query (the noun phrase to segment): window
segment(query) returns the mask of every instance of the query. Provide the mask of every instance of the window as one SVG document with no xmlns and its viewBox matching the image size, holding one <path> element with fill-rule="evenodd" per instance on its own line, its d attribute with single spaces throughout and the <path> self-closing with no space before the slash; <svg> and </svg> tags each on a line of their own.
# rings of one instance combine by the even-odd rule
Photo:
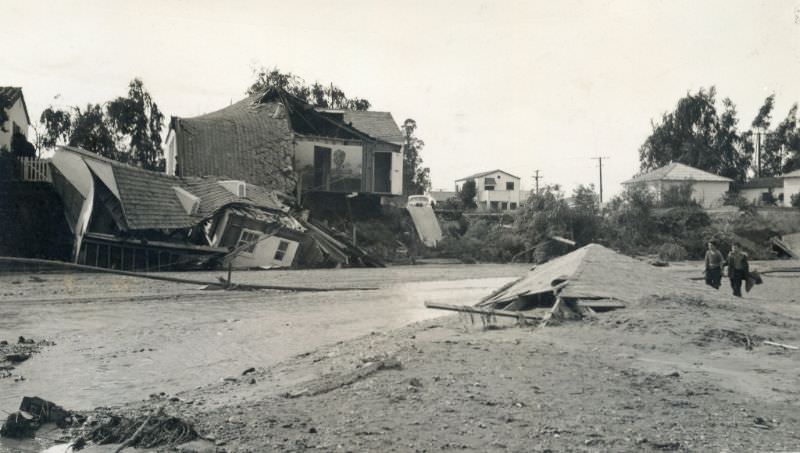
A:
<svg viewBox="0 0 800 453">
<path fill-rule="evenodd" d="M 284 240 L 281 240 L 275 253 L 274 258 L 274 259 L 279 261 L 283 261 L 284 258 L 289 246 L 289 242 Z"/>
<path fill-rule="evenodd" d="M 490 204 L 490 209 L 493 210 L 497 210 L 499 207 L 499 202 L 495 201 L 491 201 Z"/>
<path fill-rule="evenodd" d="M 262 237 L 261 233 L 251 230 L 243 229 L 236 245 L 237 249 L 247 244 L 251 244 L 242 250 L 244 251 L 242 252 L 253 253 L 257 244 L 257 241 Z"/>
<path fill-rule="evenodd" d="M 485 186 L 485 190 L 488 191 L 493 191 L 495 190 L 495 186 L 491 185 L 492 186 Z"/>
<path fill-rule="evenodd" d="M 506 202 L 501 202 L 501 210 L 508 210 L 508 203 Z"/>
<path fill-rule="evenodd" d="M 513 202 L 511 202 L 510 205 L 510 210 L 516 210 L 517 208 L 517 203 Z"/>
<path fill-rule="evenodd" d="M 512 191 L 515 189 L 513 181 L 509 181 L 507 182 L 506 183 L 506 190 L 511 191 Z"/>
</svg>

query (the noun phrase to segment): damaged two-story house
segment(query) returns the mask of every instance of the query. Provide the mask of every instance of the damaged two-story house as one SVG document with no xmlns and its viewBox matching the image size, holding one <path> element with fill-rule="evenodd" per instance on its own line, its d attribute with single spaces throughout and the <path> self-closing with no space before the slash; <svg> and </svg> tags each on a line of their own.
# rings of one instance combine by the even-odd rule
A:
<svg viewBox="0 0 800 453">
<path fill-rule="evenodd" d="M 265 92 L 250 96 L 221 110 L 191 118 L 172 117 L 167 139 L 167 173 L 183 177 L 212 175 L 244 181 L 295 195 L 299 202 L 317 194 L 338 194 L 342 199 L 347 193 L 376 198 L 402 194 L 403 137 L 391 114 L 386 112 L 329 110 L 317 108 L 280 89 L 272 88 Z"/>
</svg>

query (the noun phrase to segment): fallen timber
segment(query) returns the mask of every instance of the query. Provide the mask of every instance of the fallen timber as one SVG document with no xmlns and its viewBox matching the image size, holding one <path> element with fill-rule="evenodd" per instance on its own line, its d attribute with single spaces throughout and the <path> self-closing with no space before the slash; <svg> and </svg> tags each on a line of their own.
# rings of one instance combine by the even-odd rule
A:
<svg viewBox="0 0 800 453">
<path fill-rule="evenodd" d="M 491 316 L 508 317 L 518 319 L 541 321 L 543 318 L 540 316 L 529 315 L 519 311 L 513 311 L 498 309 L 483 308 L 463 305 L 456 305 L 430 302 L 426 301 L 424 304 L 426 308 L 454 311 L 465 313 L 470 313 Z"/>
<path fill-rule="evenodd" d="M 0 257 L 0 263 L 8 263 L 47 266 L 79 271 L 111 274 L 185 284 L 202 285 L 215 289 L 236 290 L 277 290 L 301 292 L 318 292 L 364 290 L 374 290 L 378 288 L 358 288 L 354 287 L 340 288 L 323 288 L 252 284 L 233 284 L 228 280 L 224 280 L 215 282 L 144 273 L 118 270 L 45 259 L 6 257 Z"/>
</svg>

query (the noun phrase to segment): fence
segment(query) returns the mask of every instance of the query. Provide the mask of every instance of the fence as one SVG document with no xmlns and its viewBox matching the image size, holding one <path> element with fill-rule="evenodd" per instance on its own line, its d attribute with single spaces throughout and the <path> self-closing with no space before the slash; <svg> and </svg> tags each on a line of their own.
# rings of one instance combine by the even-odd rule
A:
<svg viewBox="0 0 800 453">
<path fill-rule="evenodd" d="M 19 176 L 22 181 L 37 182 L 52 182 L 51 168 L 49 159 L 41 159 L 26 157 L 18 157 L 19 167 Z"/>
</svg>

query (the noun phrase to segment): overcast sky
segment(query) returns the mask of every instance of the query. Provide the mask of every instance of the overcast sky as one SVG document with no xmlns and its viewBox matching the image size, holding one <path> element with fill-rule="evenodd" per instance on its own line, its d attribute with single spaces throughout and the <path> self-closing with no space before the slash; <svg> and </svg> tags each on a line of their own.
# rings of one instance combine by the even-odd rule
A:
<svg viewBox="0 0 800 453">
<path fill-rule="evenodd" d="M 426 142 L 422 157 L 430 169 L 434 188 L 452 189 L 454 180 L 472 173 L 499 168 L 521 177 L 525 189 L 533 186 L 531 175 L 540 169 L 543 183 L 558 183 L 570 190 L 578 184 L 598 183 L 597 156 L 604 156 L 605 194 L 619 192 L 619 183 L 638 171 L 638 148 L 651 130 L 649 122 L 671 108 L 686 91 L 716 85 L 720 97 L 730 97 L 739 109 L 740 126 L 747 127 L 766 96 L 776 92 L 776 118 L 782 119 L 792 103 L 800 100 L 800 1 L 473 1 L 397 0 L 279 1 L 68 1 L 2 0 L 4 49 L 0 61 L 0 85 L 22 86 L 32 120 L 36 121 L 44 107 L 103 102 L 126 93 L 127 82 L 140 76 L 165 115 L 192 116 L 218 109 L 242 98 L 256 66 L 269 66 L 292 72 L 311 82 L 335 83 L 350 95 L 370 99 L 374 110 L 391 111 L 399 124 L 409 117 L 418 121 L 418 136 Z"/>
</svg>

